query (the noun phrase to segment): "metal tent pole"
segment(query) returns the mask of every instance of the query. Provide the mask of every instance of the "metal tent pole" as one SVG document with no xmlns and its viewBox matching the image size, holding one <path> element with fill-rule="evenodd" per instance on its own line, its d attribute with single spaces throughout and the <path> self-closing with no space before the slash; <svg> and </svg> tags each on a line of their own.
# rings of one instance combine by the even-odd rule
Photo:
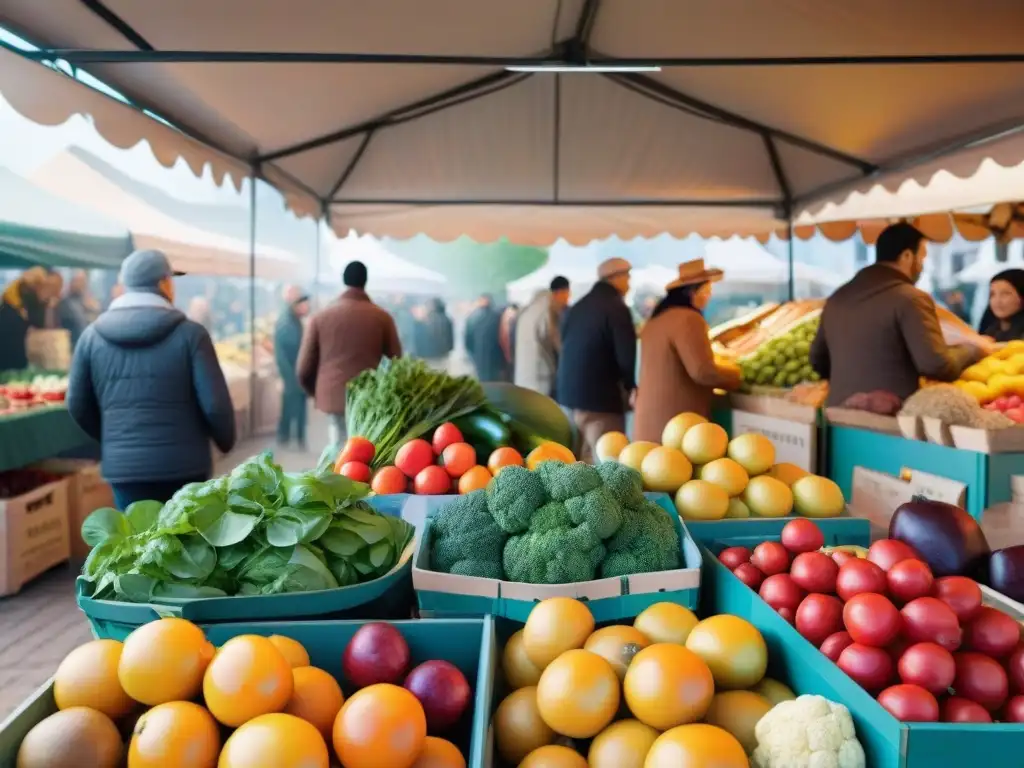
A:
<svg viewBox="0 0 1024 768">
<path fill-rule="evenodd" d="M 256 188 L 258 175 L 255 167 L 250 177 L 249 212 L 249 294 L 250 306 L 249 310 L 250 340 L 250 372 L 249 389 L 250 397 L 249 420 L 249 433 L 251 437 L 256 431 L 256 410 L 253 406 L 256 402 L 257 395 L 256 354 L 256 256 Z"/>
<path fill-rule="evenodd" d="M 790 220 L 787 225 L 788 245 L 788 300 L 793 301 L 795 297 L 795 280 L 794 271 L 795 267 L 794 258 L 794 234 L 792 222 Z"/>
</svg>

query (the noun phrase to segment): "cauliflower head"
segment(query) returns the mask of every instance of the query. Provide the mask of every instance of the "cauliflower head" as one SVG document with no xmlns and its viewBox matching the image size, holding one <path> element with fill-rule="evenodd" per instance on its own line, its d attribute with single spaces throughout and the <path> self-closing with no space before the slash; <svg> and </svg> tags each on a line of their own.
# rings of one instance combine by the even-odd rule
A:
<svg viewBox="0 0 1024 768">
<path fill-rule="evenodd" d="M 752 768 L 866 768 L 866 755 L 856 736 L 853 720 L 847 707 L 816 695 L 803 695 L 794 700 L 781 702 L 764 715 L 754 728 L 758 745 L 751 757 Z"/>
</svg>

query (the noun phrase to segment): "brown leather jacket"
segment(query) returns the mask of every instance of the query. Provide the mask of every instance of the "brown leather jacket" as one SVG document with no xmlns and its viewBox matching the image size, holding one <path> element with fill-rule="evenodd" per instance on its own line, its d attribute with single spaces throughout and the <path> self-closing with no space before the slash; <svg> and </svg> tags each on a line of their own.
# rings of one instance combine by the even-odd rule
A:
<svg viewBox="0 0 1024 768">
<path fill-rule="evenodd" d="M 301 386 L 306 393 L 315 398 L 316 408 L 324 413 L 342 415 L 345 411 L 345 396 L 347 382 L 363 371 L 377 366 L 382 358 L 400 356 L 402 352 L 395 323 L 387 312 L 373 303 L 363 290 L 349 288 L 333 303 L 310 320 L 302 341 L 296 366 L 296 372 Z"/>
<path fill-rule="evenodd" d="M 918 390 L 920 376 L 945 382 L 955 380 L 965 368 L 981 357 L 981 351 L 969 345 L 949 346 L 945 343 L 933 300 L 928 294 L 916 288 L 907 276 L 886 264 L 874 264 L 863 269 L 851 280 L 837 290 L 826 302 L 818 332 L 810 351 L 811 366 L 830 383 L 828 405 L 840 405 L 853 394 L 882 390 L 904 399 Z"/>
</svg>

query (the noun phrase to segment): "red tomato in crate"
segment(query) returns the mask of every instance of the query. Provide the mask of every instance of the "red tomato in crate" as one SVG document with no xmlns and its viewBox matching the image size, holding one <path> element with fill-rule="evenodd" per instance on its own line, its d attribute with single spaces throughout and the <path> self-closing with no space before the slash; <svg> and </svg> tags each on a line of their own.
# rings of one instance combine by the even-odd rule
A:
<svg viewBox="0 0 1024 768">
<path fill-rule="evenodd" d="M 371 488 L 377 495 L 387 495 L 405 493 L 408 489 L 408 481 L 406 477 L 397 467 L 391 466 L 386 466 L 379 469 L 373 476 L 371 483 Z"/>
<path fill-rule="evenodd" d="M 903 620 L 905 638 L 913 642 L 934 642 L 949 651 L 955 651 L 961 646 L 962 630 L 955 614 L 944 602 L 932 597 L 921 597 L 906 604 L 900 612 Z"/>
<path fill-rule="evenodd" d="M 447 447 L 453 444 L 464 442 L 464 438 L 460 430 L 453 424 L 449 422 L 438 426 L 433 433 L 431 446 L 434 454 L 440 456 Z"/>
<path fill-rule="evenodd" d="M 1011 688 L 1015 693 L 1024 693 L 1024 642 L 1013 651 L 1006 663 L 1006 667 Z"/>
<path fill-rule="evenodd" d="M 992 723 L 992 717 L 984 707 L 969 699 L 957 696 L 951 696 L 943 702 L 941 709 L 941 721 L 953 723 Z"/>
<path fill-rule="evenodd" d="M 835 590 L 839 567 L 831 557 L 819 552 L 806 552 L 796 555 L 790 567 L 790 576 L 800 587 L 809 592 L 813 593 L 832 594 Z"/>
<path fill-rule="evenodd" d="M 854 559 L 840 565 L 836 581 L 836 591 L 839 597 L 845 601 L 861 593 L 875 593 L 882 594 L 886 591 L 887 585 L 885 572 L 877 565 L 864 559 Z"/>
<path fill-rule="evenodd" d="M 1008 680 L 1004 670 L 997 661 L 983 654 L 974 652 L 955 653 L 956 673 L 953 684 L 956 695 L 967 698 L 981 705 L 991 712 L 996 711 L 1005 701 L 1008 695 Z"/>
<path fill-rule="evenodd" d="M 430 444 L 422 439 L 415 439 L 409 441 L 400 447 L 396 454 L 394 463 L 408 478 L 413 479 L 423 470 L 434 463 L 434 455 Z"/>
<path fill-rule="evenodd" d="M 372 475 L 371 469 L 367 464 L 355 461 L 350 461 L 345 463 L 340 467 L 339 474 L 357 482 L 366 483 L 370 483 Z"/>
<path fill-rule="evenodd" d="M 801 601 L 795 613 L 794 625 L 800 634 L 817 647 L 831 635 L 842 630 L 843 626 L 843 603 L 832 595 L 820 594 L 810 594 Z"/>
<path fill-rule="evenodd" d="M 778 612 L 783 608 L 788 609 L 791 613 L 790 622 L 806 593 L 793 580 L 788 574 L 776 574 L 767 577 L 762 583 L 759 590 L 760 597 Z"/>
<path fill-rule="evenodd" d="M 993 607 L 982 606 L 965 627 L 962 646 L 964 650 L 981 652 L 996 658 L 1001 658 L 1011 653 L 1020 642 L 1021 626 L 1013 618 Z"/>
<path fill-rule="evenodd" d="M 939 705 L 934 695 L 920 686 L 907 684 L 900 684 L 889 687 L 880 693 L 877 700 L 887 711 L 899 720 L 905 722 L 937 722 L 939 718 Z"/>
<path fill-rule="evenodd" d="M 919 686 L 937 696 L 944 694 L 952 684 L 956 673 L 956 666 L 952 653 L 934 643 L 924 642 L 912 645 L 902 653 L 897 664 L 897 671 L 902 682 Z"/>
<path fill-rule="evenodd" d="M 788 551 L 795 554 L 818 551 L 824 544 L 824 535 L 818 526 L 810 520 L 805 518 L 798 518 L 786 524 L 781 533 L 781 542 Z"/>
<path fill-rule="evenodd" d="M 853 643 L 843 650 L 840 655 L 837 664 L 848 676 L 867 690 L 872 692 L 884 689 L 891 682 L 893 675 L 893 662 L 890 656 L 885 650 L 857 643 Z"/>
<path fill-rule="evenodd" d="M 887 571 L 898 562 L 909 559 L 920 559 L 920 557 L 912 547 L 900 541 L 892 539 L 882 539 L 873 543 L 869 549 L 867 559 L 880 567 L 883 571 Z"/>
<path fill-rule="evenodd" d="M 1024 695 L 1016 695 L 1009 699 L 1004 709 L 1002 720 L 1009 723 L 1024 723 Z"/>
<path fill-rule="evenodd" d="M 896 607 L 885 596 L 875 593 L 863 593 L 853 596 L 843 607 L 843 622 L 855 643 L 883 648 L 896 639 L 901 630 L 902 622 L 900 614 Z"/>
<path fill-rule="evenodd" d="M 945 603 L 952 609 L 960 622 L 969 621 L 982 605 L 983 597 L 980 587 L 973 579 L 962 576 L 947 576 L 935 580 L 933 587 L 933 596 Z"/>
<path fill-rule="evenodd" d="M 368 439 L 357 436 L 348 438 L 337 460 L 337 465 L 340 466 L 350 462 L 358 462 L 369 465 L 372 461 L 375 455 L 375 446 Z"/>
<path fill-rule="evenodd" d="M 726 548 L 719 553 L 718 559 L 728 568 L 733 572 L 740 565 L 749 562 L 751 553 L 746 547 L 738 546 Z"/>
<path fill-rule="evenodd" d="M 476 456 L 475 449 L 467 443 L 461 442 L 452 444 L 446 447 L 441 455 L 441 464 L 450 477 L 459 478 L 476 464 Z"/>
<path fill-rule="evenodd" d="M 449 493 L 451 485 L 451 478 L 444 468 L 436 465 L 431 465 L 426 467 L 417 474 L 413 482 L 414 493 L 421 495 L 443 495 Z"/>
<path fill-rule="evenodd" d="M 837 550 L 830 553 L 831 557 L 838 566 L 841 567 L 848 562 L 860 559 L 855 554 L 841 550 Z"/>
<path fill-rule="evenodd" d="M 787 606 L 784 606 L 777 609 L 777 612 L 788 624 L 795 625 L 795 612 Z"/>
<path fill-rule="evenodd" d="M 828 636 L 820 646 L 820 651 L 833 662 L 837 662 L 843 650 L 853 644 L 853 639 L 846 630 L 836 632 Z"/>
<path fill-rule="evenodd" d="M 768 576 L 784 573 L 789 568 L 790 562 L 789 553 L 780 542 L 763 542 L 756 546 L 750 558 L 750 562 L 754 565 L 763 573 Z"/>
<path fill-rule="evenodd" d="M 749 562 L 739 564 L 732 573 L 749 587 L 755 591 L 759 589 L 764 579 L 764 575 L 753 565 Z"/>
<path fill-rule="evenodd" d="M 934 578 L 928 565 L 922 561 L 914 559 L 907 559 L 894 564 L 887 572 L 887 583 L 889 595 L 898 603 L 906 603 L 917 598 L 929 595 L 933 587 Z"/>
</svg>

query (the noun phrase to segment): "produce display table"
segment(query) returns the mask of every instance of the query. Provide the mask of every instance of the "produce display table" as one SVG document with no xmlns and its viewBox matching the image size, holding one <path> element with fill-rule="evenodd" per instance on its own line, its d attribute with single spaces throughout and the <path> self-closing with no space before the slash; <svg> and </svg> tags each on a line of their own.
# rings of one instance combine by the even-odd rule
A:
<svg viewBox="0 0 1024 768">
<path fill-rule="evenodd" d="M 23 413 L 0 417 L 0 471 L 20 468 L 45 459 L 66 454 L 90 446 L 93 442 L 72 419 L 66 408 L 62 406 L 46 406 L 27 410 Z"/>
<path fill-rule="evenodd" d="M 859 467 L 898 476 L 903 468 L 914 469 L 961 483 L 966 486 L 966 508 L 973 517 L 980 520 L 985 508 L 1011 500 L 1011 477 L 1024 474 L 1024 453 L 990 454 L 960 449 L 869 430 L 831 424 L 825 427 L 827 445 L 826 458 L 827 476 L 837 482 L 847 498 L 851 498 L 854 468 Z"/>
</svg>

